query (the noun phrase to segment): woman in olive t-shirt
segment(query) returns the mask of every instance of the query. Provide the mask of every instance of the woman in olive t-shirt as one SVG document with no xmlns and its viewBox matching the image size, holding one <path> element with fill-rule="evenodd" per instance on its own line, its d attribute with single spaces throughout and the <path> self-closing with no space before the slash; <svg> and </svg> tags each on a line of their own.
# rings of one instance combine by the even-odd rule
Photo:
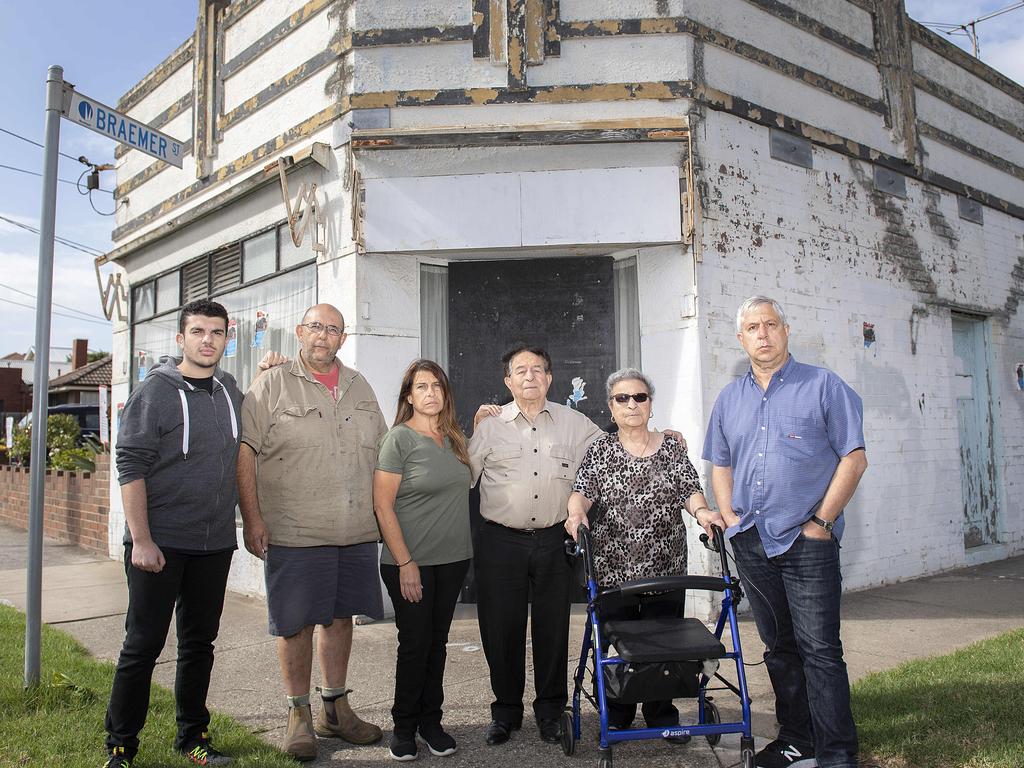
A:
<svg viewBox="0 0 1024 768">
<path fill-rule="evenodd" d="M 381 442 L 373 485 L 373 504 L 385 546 L 381 553 L 380 572 L 395 609 L 398 643 L 393 711 L 394 731 L 389 746 L 395 760 L 412 760 L 417 756 L 416 731 L 434 755 L 450 755 L 456 751 L 456 742 L 441 726 L 447 637 L 456 604 L 472 553 L 469 511 L 470 474 L 466 438 L 457 424 L 447 376 L 438 364 L 428 360 L 417 360 L 405 371 L 400 392 L 395 425 Z"/>
</svg>

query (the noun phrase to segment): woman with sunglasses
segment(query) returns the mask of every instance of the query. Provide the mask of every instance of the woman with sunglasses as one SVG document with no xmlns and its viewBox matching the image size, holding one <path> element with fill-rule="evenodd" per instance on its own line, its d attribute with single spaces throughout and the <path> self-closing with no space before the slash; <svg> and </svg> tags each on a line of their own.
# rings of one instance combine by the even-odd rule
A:
<svg viewBox="0 0 1024 768">
<path fill-rule="evenodd" d="M 414 361 L 405 372 L 399 394 L 395 425 L 381 441 L 373 484 L 373 505 L 385 546 L 381 553 L 380 572 L 395 609 L 398 640 L 393 715 L 394 727 L 389 749 L 393 760 L 408 761 L 417 758 L 417 732 L 432 754 L 442 757 L 456 752 L 456 742 L 442 727 L 443 680 L 448 632 L 472 553 L 469 510 L 470 473 L 466 439 L 457 422 L 448 378 L 438 363 L 423 359 Z"/>
<path fill-rule="evenodd" d="M 682 443 L 673 436 L 650 429 L 654 388 L 648 376 L 634 368 L 626 368 L 609 375 L 606 388 L 612 419 L 618 428 L 617 433 L 599 437 L 590 446 L 578 470 L 568 505 L 567 531 L 575 538 L 580 523 L 591 527 L 595 568 L 600 586 L 611 586 L 635 579 L 685 574 L 687 561 L 686 529 L 680 513 L 683 508 L 704 527 L 719 518 L 709 510 L 699 480 Z M 682 616 L 683 604 L 677 596 L 602 610 L 602 620 Z M 679 725 L 679 715 L 671 700 L 643 702 L 642 712 L 648 728 L 668 728 Z M 621 729 L 630 727 L 636 712 L 636 705 L 609 701 L 609 726 Z M 596 503 L 601 513 L 588 522 L 588 511 Z M 672 742 L 685 743 L 690 737 L 673 737 Z"/>
</svg>

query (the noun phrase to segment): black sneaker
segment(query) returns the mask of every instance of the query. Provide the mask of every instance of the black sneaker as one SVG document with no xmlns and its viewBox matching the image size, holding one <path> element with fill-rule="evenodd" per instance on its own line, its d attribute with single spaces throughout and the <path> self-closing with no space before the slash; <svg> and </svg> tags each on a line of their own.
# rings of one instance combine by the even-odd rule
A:
<svg viewBox="0 0 1024 768">
<path fill-rule="evenodd" d="M 131 768 L 132 759 L 126 756 L 125 752 L 123 747 L 115 747 L 113 751 L 109 754 L 108 759 L 104 764 L 103 768 Z"/>
<path fill-rule="evenodd" d="M 758 752 L 755 758 L 755 768 L 817 768 L 817 764 L 812 746 L 806 745 L 799 745 L 781 740 L 775 740 Z"/>
<path fill-rule="evenodd" d="M 189 763 L 201 766 L 220 766 L 227 765 L 232 762 L 232 758 L 215 749 L 210 742 L 208 733 L 204 732 L 201 737 L 181 750 L 185 758 Z"/>
<path fill-rule="evenodd" d="M 429 751 L 436 756 L 448 756 L 454 754 L 458 749 L 456 741 L 451 735 L 444 731 L 440 724 L 432 728 L 420 729 L 419 734 L 428 747 Z"/>
<path fill-rule="evenodd" d="M 397 761 L 411 761 L 416 759 L 418 755 L 418 749 L 414 736 L 405 736 L 393 733 L 389 746 L 390 754 L 391 758 Z"/>
</svg>

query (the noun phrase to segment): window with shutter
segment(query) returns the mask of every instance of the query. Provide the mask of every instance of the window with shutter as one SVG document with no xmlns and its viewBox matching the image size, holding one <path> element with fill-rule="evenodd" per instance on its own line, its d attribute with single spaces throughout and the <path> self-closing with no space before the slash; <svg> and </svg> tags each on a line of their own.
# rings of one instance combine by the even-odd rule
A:
<svg viewBox="0 0 1024 768">
<path fill-rule="evenodd" d="M 241 260 L 241 250 L 239 244 L 236 243 L 214 254 L 212 258 L 212 268 L 211 295 L 215 295 L 240 286 L 242 281 Z"/>
<path fill-rule="evenodd" d="M 209 296 L 209 258 L 204 256 L 185 265 L 182 270 L 182 300 L 184 304 L 191 301 Z"/>
</svg>

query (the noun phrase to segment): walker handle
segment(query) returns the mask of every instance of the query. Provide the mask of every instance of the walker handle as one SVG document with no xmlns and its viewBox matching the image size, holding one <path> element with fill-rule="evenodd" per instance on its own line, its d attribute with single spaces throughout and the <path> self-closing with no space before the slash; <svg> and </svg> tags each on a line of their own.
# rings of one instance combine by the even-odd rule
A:
<svg viewBox="0 0 1024 768">
<path fill-rule="evenodd" d="M 700 534 L 699 539 L 706 548 L 715 552 L 721 552 L 724 541 L 724 535 L 722 529 L 716 525 L 712 525 L 712 529 L 714 534 L 714 539 L 711 539 L 704 531 Z"/>
</svg>

